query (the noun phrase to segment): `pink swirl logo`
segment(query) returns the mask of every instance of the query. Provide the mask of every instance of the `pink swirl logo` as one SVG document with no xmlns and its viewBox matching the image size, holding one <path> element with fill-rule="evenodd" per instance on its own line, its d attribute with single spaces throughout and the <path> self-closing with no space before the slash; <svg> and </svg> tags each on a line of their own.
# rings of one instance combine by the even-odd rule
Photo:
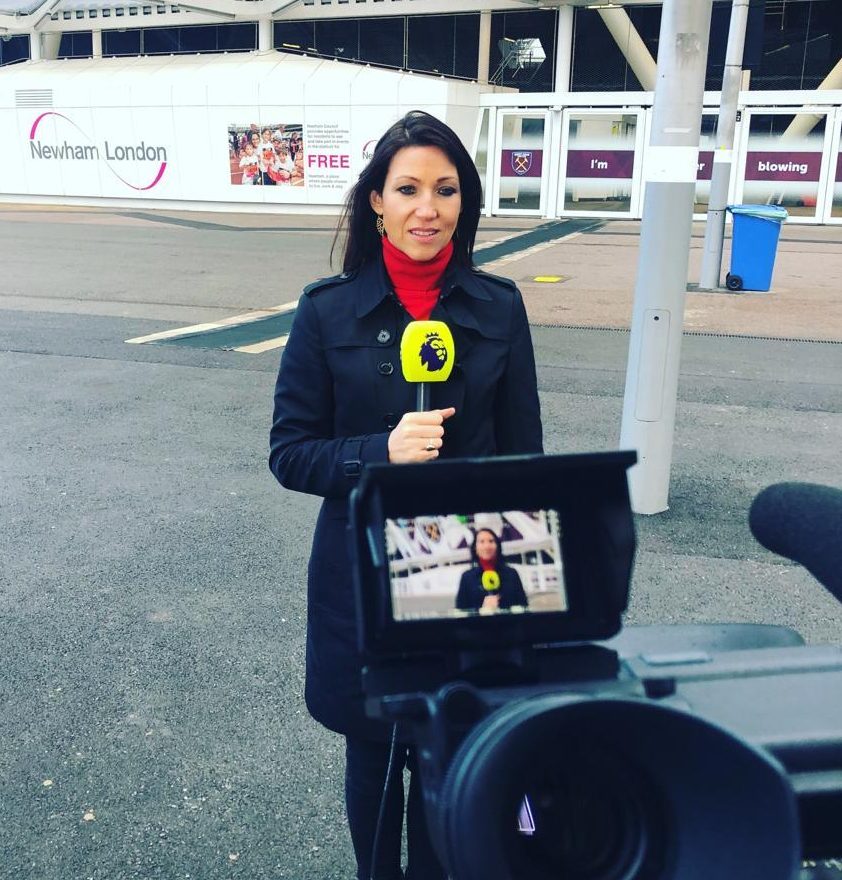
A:
<svg viewBox="0 0 842 880">
<path fill-rule="evenodd" d="M 377 143 L 377 139 L 370 139 L 363 145 L 362 150 L 362 158 L 366 161 L 370 161 L 373 156 L 374 151 L 374 147 Z"/>
<path fill-rule="evenodd" d="M 89 135 L 70 118 L 56 111 L 47 111 L 38 116 L 31 127 L 29 138 L 31 157 L 40 160 L 93 160 L 102 161 L 115 177 L 127 186 L 137 191 L 148 191 L 160 182 L 167 168 L 167 148 L 148 145 L 143 141 L 134 145 L 112 145 L 106 140 L 101 151 Z M 63 144 L 57 145 L 44 144 L 37 136 L 39 125 L 47 116 L 55 116 L 67 122 L 87 140 L 87 144 L 72 144 L 65 140 Z M 158 162 L 159 166 L 151 182 L 145 185 L 137 185 L 125 179 L 112 165 L 111 161 L 141 161 Z"/>
</svg>

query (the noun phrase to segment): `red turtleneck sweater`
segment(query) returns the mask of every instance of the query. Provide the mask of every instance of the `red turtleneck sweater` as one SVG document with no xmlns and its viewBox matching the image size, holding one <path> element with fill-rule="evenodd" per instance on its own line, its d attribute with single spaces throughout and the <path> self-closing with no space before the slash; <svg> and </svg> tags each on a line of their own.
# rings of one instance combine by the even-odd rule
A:
<svg viewBox="0 0 842 880">
<path fill-rule="evenodd" d="M 415 261 L 397 248 L 386 237 L 382 237 L 383 257 L 387 273 L 394 287 L 396 295 L 407 311 L 416 320 L 428 320 L 440 294 L 440 281 L 453 253 L 453 245 L 452 240 L 430 261 Z"/>
</svg>

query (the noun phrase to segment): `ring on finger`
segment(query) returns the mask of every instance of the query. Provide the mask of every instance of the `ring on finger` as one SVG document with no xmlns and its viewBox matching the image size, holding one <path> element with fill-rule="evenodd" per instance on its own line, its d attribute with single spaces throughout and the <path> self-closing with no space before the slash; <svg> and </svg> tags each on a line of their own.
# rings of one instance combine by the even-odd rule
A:
<svg viewBox="0 0 842 880">
<path fill-rule="evenodd" d="M 425 451 L 434 451 L 436 447 L 435 446 L 433 438 L 429 438 L 431 439 L 428 439 L 427 444 L 425 448 Z"/>
</svg>

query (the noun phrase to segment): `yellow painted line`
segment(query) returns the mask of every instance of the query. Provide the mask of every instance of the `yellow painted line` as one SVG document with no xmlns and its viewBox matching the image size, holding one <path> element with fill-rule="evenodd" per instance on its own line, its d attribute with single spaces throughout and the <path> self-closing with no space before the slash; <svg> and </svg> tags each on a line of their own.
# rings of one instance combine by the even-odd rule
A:
<svg viewBox="0 0 842 880">
<path fill-rule="evenodd" d="M 271 339 L 259 343 L 238 347 L 231 350 L 251 354 L 258 354 L 267 351 L 285 346 L 289 337 L 288 334 L 284 336 Z"/>
<path fill-rule="evenodd" d="M 536 282 L 548 283 L 552 283 L 556 282 L 561 281 L 563 276 L 537 276 L 532 280 Z"/>
<path fill-rule="evenodd" d="M 202 333 L 222 328 L 250 323 L 274 315 L 290 311 L 297 307 L 297 300 L 266 309 L 253 311 L 211 322 L 172 329 L 126 340 L 125 343 L 140 344 Z"/>
</svg>

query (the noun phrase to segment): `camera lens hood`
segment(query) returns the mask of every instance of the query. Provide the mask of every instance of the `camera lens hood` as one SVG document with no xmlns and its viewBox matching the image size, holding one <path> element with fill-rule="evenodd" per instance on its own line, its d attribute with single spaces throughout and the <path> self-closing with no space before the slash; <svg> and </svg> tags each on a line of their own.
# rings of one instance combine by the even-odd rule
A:
<svg viewBox="0 0 842 880">
<path fill-rule="evenodd" d="M 788 880 L 797 875 L 801 848 L 796 798 L 783 770 L 774 758 L 714 724 L 667 705 L 627 697 L 593 696 L 564 692 L 532 697 L 508 703 L 484 719 L 463 741 L 452 760 L 429 822 L 451 876 L 460 880 L 705 880 L 762 876 L 766 880 Z M 518 814 L 526 795 L 533 828 L 518 830 Z"/>
</svg>

